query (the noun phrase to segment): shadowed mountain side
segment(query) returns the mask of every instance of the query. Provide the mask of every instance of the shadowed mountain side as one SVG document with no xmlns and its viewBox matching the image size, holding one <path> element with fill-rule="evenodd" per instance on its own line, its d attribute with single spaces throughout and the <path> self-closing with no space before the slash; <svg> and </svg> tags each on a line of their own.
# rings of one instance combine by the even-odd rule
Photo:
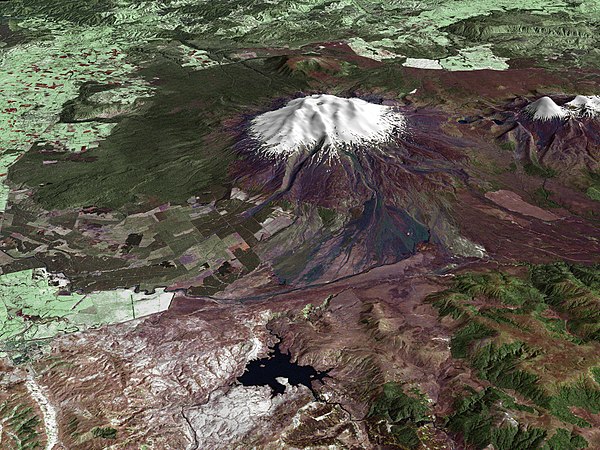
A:
<svg viewBox="0 0 600 450">
<path fill-rule="evenodd" d="M 541 166 L 562 175 L 568 180 L 574 181 L 586 172 L 597 172 L 600 168 L 600 116 L 597 111 L 599 103 L 596 96 L 577 96 L 568 102 L 565 96 L 558 97 L 556 101 L 547 96 L 530 103 L 515 114 L 513 126 L 500 137 L 514 143 L 516 155 L 524 165 Z M 510 108 L 520 105 L 517 99 Z M 560 107 L 558 103 L 564 103 Z"/>
</svg>

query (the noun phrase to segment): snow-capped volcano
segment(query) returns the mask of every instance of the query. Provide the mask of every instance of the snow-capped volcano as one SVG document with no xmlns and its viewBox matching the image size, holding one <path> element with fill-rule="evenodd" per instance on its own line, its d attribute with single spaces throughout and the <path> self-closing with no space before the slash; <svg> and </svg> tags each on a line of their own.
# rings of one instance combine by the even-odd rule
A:
<svg viewBox="0 0 600 450">
<path fill-rule="evenodd" d="M 575 181 L 582 172 L 596 173 L 600 168 L 600 96 L 588 96 L 578 95 L 568 101 L 565 95 L 560 95 L 558 104 L 550 97 L 543 97 L 529 104 L 520 110 L 514 127 L 507 132 L 507 136 L 516 145 L 515 155 L 523 164 L 541 166 L 549 168 L 564 177 Z"/>
<path fill-rule="evenodd" d="M 600 115 L 600 96 L 588 96 L 578 95 L 571 101 L 565 104 L 566 107 L 577 115 L 581 117 L 592 117 Z"/>
<path fill-rule="evenodd" d="M 525 113 L 535 120 L 546 121 L 570 117 L 577 118 L 592 118 L 600 115 L 600 96 L 589 96 L 577 95 L 574 99 L 564 104 L 564 106 L 560 106 L 554 102 L 554 100 L 547 96 L 542 97 L 525 107 Z"/>
<path fill-rule="evenodd" d="M 322 142 L 322 148 L 332 156 L 344 148 L 388 141 L 405 126 L 405 117 L 393 107 L 370 103 L 358 98 L 343 98 L 326 94 L 318 94 L 292 100 L 279 109 L 261 114 L 251 121 L 250 135 L 259 141 L 261 152 L 268 157 L 285 157 Z"/>
<path fill-rule="evenodd" d="M 456 181 L 467 175 L 461 170 L 466 155 L 455 149 L 473 146 L 475 141 L 447 134 L 442 130 L 448 120 L 448 115 L 432 108 L 396 107 L 372 103 L 356 98 L 342 98 L 331 95 L 313 95 L 291 100 L 278 109 L 256 116 L 240 134 L 239 150 L 244 156 L 230 166 L 230 174 L 241 190 L 255 190 L 259 186 L 268 197 L 260 198 L 257 205 L 244 213 L 244 217 L 251 217 L 283 200 L 298 213 L 289 228 L 278 232 L 260 248 L 261 256 L 275 262 L 273 272 L 287 283 L 313 283 L 333 280 L 383 264 L 391 264 L 414 254 L 421 243 L 434 240 L 455 254 L 481 257 L 482 250 L 460 235 L 447 204 L 439 199 L 454 192 Z M 323 215 L 324 207 L 330 215 Z"/>
<path fill-rule="evenodd" d="M 550 97 L 544 96 L 528 105 L 525 109 L 525 113 L 531 116 L 535 120 L 546 121 L 565 117 L 569 114 L 565 109 L 556 104 Z"/>
</svg>

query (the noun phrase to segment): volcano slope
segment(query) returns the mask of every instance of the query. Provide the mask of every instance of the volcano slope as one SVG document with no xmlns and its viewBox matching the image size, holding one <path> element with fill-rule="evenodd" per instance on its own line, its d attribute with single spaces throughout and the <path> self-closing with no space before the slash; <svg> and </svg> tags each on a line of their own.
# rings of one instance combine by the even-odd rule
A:
<svg viewBox="0 0 600 450">
<path fill-rule="evenodd" d="M 248 211 L 248 215 L 255 214 L 269 202 L 280 201 L 303 206 L 295 210 L 295 222 L 261 249 L 261 254 L 274 263 L 274 272 L 285 280 L 303 282 L 328 281 L 353 274 L 378 265 L 396 262 L 415 252 L 417 245 L 432 239 L 445 244 L 446 248 L 457 247 L 458 233 L 452 235 L 453 223 L 448 214 L 447 198 L 466 175 L 460 171 L 461 154 L 455 149 L 470 144 L 447 135 L 440 130 L 441 116 L 434 111 L 419 113 L 398 104 L 386 105 L 371 103 L 355 98 L 341 98 L 329 95 L 315 95 L 293 100 L 279 110 L 264 113 L 253 119 L 248 136 L 241 139 L 240 151 L 246 157 L 237 164 L 233 174 L 239 187 L 247 191 L 260 183 L 272 192 L 267 200 Z M 483 252 L 473 243 L 462 247 L 463 256 L 480 256 Z M 285 135 L 283 140 L 275 140 L 278 135 Z M 351 126 L 356 121 L 360 126 Z"/>
<path fill-rule="evenodd" d="M 575 181 L 584 173 L 597 173 L 600 169 L 600 102 L 598 96 L 586 96 L 578 95 L 573 99 L 567 101 L 562 107 L 557 105 L 550 97 L 545 96 L 533 102 L 525 108 L 515 130 L 510 132 L 514 136 L 518 135 L 519 145 L 516 151 L 521 154 L 524 162 L 532 167 L 541 165 Z M 533 148 L 529 147 L 530 142 L 534 144 Z M 563 96 L 560 100 L 566 101 Z"/>
<path fill-rule="evenodd" d="M 347 2 L 339 9 L 319 1 L 298 8 L 290 2 L 156 2 L 87 4 L 79 10 L 30 0 L 10 3 L 11 17 L 6 61 L 23 70 L 6 71 L 10 151 L 4 152 L 6 201 L 2 214 L 0 307 L 0 442 L 9 448 L 90 449 L 228 449 L 232 448 L 557 449 L 600 448 L 599 267 L 596 107 L 600 76 L 592 64 L 598 49 L 578 54 L 579 46 L 594 41 L 595 11 L 589 4 L 569 4 L 569 13 L 587 27 L 538 27 L 536 21 L 561 21 L 560 14 L 536 15 L 526 27 L 493 27 L 485 33 L 501 34 L 502 59 L 468 27 L 436 28 L 470 17 L 473 24 L 500 19 L 482 2 L 435 2 L 435 8 L 413 14 L 406 5 Z M 553 37 L 564 32 L 582 37 L 559 52 L 547 42 L 534 49 L 529 39 L 514 60 L 506 52 L 514 34 Z M 341 25 L 326 28 L 320 43 L 290 20 L 256 24 L 256 18 L 273 18 L 280 11 L 304 24 L 325 12 Z M 307 387 L 267 363 L 275 347 L 285 354 L 284 360 L 318 376 Z M 250 383 L 242 374 L 264 361 L 266 378 Z M 503 22 L 513 17 L 514 2 L 493 2 Z M 394 23 L 425 39 L 402 41 Z M 472 42 L 470 48 L 442 48 L 441 42 Z M 19 85 L 27 102 L 8 102 Z M 349 20 L 364 34 L 347 39 Z M 45 17 L 48 25 L 22 19 L 28 14 Z M 456 71 L 457 66 L 507 69 Z M 543 65 L 525 58 L 532 54 L 545 56 Z M 293 34 L 295 45 L 277 39 Z M 374 28 L 385 38 L 373 42 Z M 256 47 L 267 38 L 273 47 Z"/>
</svg>

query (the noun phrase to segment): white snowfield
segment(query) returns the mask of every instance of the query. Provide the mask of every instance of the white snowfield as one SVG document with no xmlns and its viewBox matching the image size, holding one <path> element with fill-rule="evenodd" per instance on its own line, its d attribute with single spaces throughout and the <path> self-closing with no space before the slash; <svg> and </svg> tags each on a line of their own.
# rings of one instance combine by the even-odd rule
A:
<svg viewBox="0 0 600 450">
<path fill-rule="evenodd" d="M 600 115 L 600 96 L 586 96 L 578 95 L 571 101 L 562 106 L 557 105 L 550 97 L 544 96 L 525 107 L 525 112 L 531 116 L 535 120 L 545 121 L 570 117 L 580 118 L 585 117 L 595 117 Z"/>
<path fill-rule="evenodd" d="M 250 128 L 250 134 L 260 142 L 259 151 L 268 158 L 284 158 L 313 146 L 323 140 L 323 150 L 334 156 L 341 149 L 388 141 L 405 127 L 406 120 L 402 114 L 393 107 L 370 103 L 358 98 L 343 98 L 326 94 L 318 94 L 292 100 L 280 109 L 264 113 L 253 119 Z"/>
<path fill-rule="evenodd" d="M 544 96 L 528 105 L 525 109 L 526 113 L 532 116 L 533 120 L 538 120 L 545 121 L 564 117 L 568 114 L 566 110 L 558 105 L 548 96 Z"/>
<path fill-rule="evenodd" d="M 575 111 L 579 116 L 588 117 L 592 117 L 600 115 L 600 96 L 586 96 L 578 95 L 573 100 L 569 102 L 565 105 L 571 110 Z"/>
</svg>

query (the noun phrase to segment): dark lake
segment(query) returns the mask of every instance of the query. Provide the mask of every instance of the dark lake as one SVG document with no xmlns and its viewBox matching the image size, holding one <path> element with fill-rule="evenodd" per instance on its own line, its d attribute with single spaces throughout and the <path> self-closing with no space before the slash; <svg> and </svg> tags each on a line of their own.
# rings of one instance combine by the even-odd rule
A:
<svg viewBox="0 0 600 450">
<path fill-rule="evenodd" d="M 285 386 L 277 381 L 276 378 L 281 377 L 287 378 L 290 385 L 295 386 L 301 384 L 307 387 L 315 394 L 311 383 L 316 380 L 320 381 L 327 376 L 328 371 L 321 372 L 316 370 L 311 366 L 301 366 L 295 362 L 291 362 L 291 356 L 287 353 L 282 353 L 277 343 L 269 356 L 261 359 L 250 361 L 246 367 L 246 370 L 238 379 L 243 386 L 270 386 L 274 395 L 285 393 Z"/>
</svg>

